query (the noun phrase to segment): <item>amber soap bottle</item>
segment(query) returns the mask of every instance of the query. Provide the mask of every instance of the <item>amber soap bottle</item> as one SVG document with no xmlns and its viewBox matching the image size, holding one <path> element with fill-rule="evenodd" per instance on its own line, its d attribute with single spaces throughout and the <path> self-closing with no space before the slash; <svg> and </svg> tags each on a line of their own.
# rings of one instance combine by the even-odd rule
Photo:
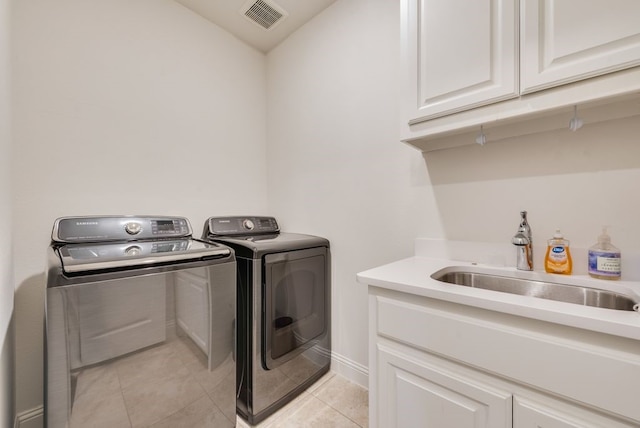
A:
<svg viewBox="0 0 640 428">
<path fill-rule="evenodd" d="M 547 241 L 548 245 L 545 257 L 545 271 L 549 273 L 562 274 L 570 275 L 572 272 L 572 261 L 569 246 L 569 241 L 564 238 L 559 229 L 558 228 L 552 238 Z"/>
</svg>

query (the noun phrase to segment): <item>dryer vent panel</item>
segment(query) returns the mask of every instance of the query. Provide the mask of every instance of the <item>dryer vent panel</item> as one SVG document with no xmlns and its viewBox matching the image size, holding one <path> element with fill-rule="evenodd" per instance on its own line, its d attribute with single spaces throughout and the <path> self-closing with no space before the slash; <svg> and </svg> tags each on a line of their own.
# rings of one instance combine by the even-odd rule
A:
<svg viewBox="0 0 640 428">
<path fill-rule="evenodd" d="M 244 5 L 240 12 L 250 21 L 266 30 L 271 30 L 286 18 L 288 15 L 286 11 L 272 1 L 268 0 L 252 0 Z"/>
</svg>

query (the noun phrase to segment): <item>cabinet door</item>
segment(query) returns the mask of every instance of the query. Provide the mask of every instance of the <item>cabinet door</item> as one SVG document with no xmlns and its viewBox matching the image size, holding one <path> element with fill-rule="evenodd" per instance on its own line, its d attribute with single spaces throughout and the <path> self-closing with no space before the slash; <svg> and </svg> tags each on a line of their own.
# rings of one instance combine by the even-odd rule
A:
<svg viewBox="0 0 640 428">
<path fill-rule="evenodd" d="M 402 42 L 406 71 L 407 116 L 410 124 L 516 96 L 517 90 L 517 2 L 513 0 L 403 0 L 402 18 L 403 22 L 403 38 Z"/>
<path fill-rule="evenodd" d="M 628 424 L 597 414 L 586 409 L 573 406 L 566 404 L 561 404 L 556 400 L 549 397 L 538 397 L 535 399 L 531 399 L 520 397 L 514 397 L 514 416 L 513 423 L 515 428 L 629 428 L 637 425 Z"/>
<path fill-rule="evenodd" d="M 376 405 L 379 412 L 379 427 L 415 427 L 462 428 L 506 428 L 512 426 L 512 396 L 508 393 L 484 384 L 476 379 L 459 374 L 431 362 L 419 361 L 379 345 L 378 348 L 379 392 Z"/>
<path fill-rule="evenodd" d="M 521 93 L 527 93 L 635 66 L 640 65 L 640 2 L 636 0 L 587 1 L 581 0 L 523 0 L 521 39 Z"/>
</svg>

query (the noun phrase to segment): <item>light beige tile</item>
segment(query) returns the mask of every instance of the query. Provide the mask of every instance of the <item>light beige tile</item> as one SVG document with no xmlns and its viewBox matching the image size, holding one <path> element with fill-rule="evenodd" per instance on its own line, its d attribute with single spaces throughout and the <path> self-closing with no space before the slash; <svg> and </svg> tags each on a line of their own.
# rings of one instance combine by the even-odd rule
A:
<svg viewBox="0 0 640 428">
<path fill-rule="evenodd" d="M 304 403 L 312 398 L 312 396 L 306 392 L 302 392 L 299 396 L 295 398 L 280 409 L 276 412 L 267 418 L 262 422 L 255 427 L 260 428 L 275 428 L 279 427 L 279 422 L 285 421 L 295 413 L 298 409 L 304 405 Z"/>
<path fill-rule="evenodd" d="M 113 364 L 98 366 L 82 370 L 78 375 L 75 396 L 77 401 L 81 396 L 83 401 L 96 400 L 102 400 L 103 397 L 114 393 L 120 393 L 120 384 L 117 372 Z"/>
<path fill-rule="evenodd" d="M 192 377 L 187 369 L 183 367 L 170 375 L 166 375 L 156 379 L 148 379 L 131 385 L 123 389 L 125 404 L 133 427 L 146 426 L 159 421 L 182 409 L 205 395 L 205 392 L 196 379 Z"/>
<path fill-rule="evenodd" d="M 368 426 L 368 415 L 367 390 L 346 380 L 333 372 L 329 372 L 310 387 L 298 397 L 261 423 L 253 426 L 253 428 L 309 427 L 346 427 L 351 428 Z M 344 412 L 353 415 L 350 417 L 320 399 L 317 395 L 322 395 L 329 401 L 327 395 L 336 394 L 337 389 L 341 396 L 337 401 L 345 400 Z M 238 416 L 237 421 L 237 428 L 252 428 L 246 421 Z M 361 398 L 364 392 L 364 402 Z M 364 416 L 359 413 L 364 412 Z"/>
<path fill-rule="evenodd" d="M 131 426 L 125 406 L 122 394 L 118 390 L 117 392 L 105 395 L 101 397 L 98 401 L 95 396 L 84 395 L 77 398 L 74 403 L 70 420 L 70 428 L 85 428 L 89 427 L 96 428 L 130 428 Z"/>
<path fill-rule="evenodd" d="M 204 367 L 207 367 L 207 355 L 199 348 L 187 337 L 177 337 L 177 338 L 169 342 L 169 345 L 180 359 L 186 364 L 196 363 Z"/>
<path fill-rule="evenodd" d="M 236 416 L 236 398 L 235 394 L 236 388 L 236 377 L 235 366 L 234 370 L 228 373 L 221 381 L 216 383 L 213 385 L 207 382 L 207 377 L 198 377 L 198 380 L 210 398 L 222 411 L 225 416 L 230 420 L 234 420 Z"/>
<path fill-rule="evenodd" d="M 283 373 L 280 368 L 256 374 L 261 377 L 255 389 L 255 394 L 254 409 L 264 409 L 276 400 L 280 398 L 297 386 L 294 382 Z"/>
<path fill-rule="evenodd" d="M 167 344 L 162 346 L 151 348 L 140 353 L 118 360 L 115 364 L 122 388 L 125 389 L 133 385 L 142 383 L 148 380 L 155 380 L 172 375 L 174 373 L 184 368 L 184 364 L 174 351 L 172 346 Z"/>
<path fill-rule="evenodd" d="M 303 427 L 314 428 L 324 428 L 328 427 L 343 428 L 360 428 L 357 424 L 336 410 L 315 397 L 311 396 L 309 400 L 305 401 L 302 405 L 297 408 L 295 412 L 286 418 L 278 419 L 268 428 L 299 428 Z"/>
<path fill-rule="evenodd" d="M 334 376 L 314 391 L 314 395 L 319 399 L 363 427 L 368 426 L 368 391 L 362 387 L 345 379 L 341 376 Z"/>
<path fill-rule="evenodd" d="M 155 424 L 151 425 L 151 428 L 233 428 L 233 423 L 227 419 L 209 398 L 205 396 L 188 406 Z"/>
<path fill-rule="evenodd" d="M 312 394 L 318 390 L 319 388 L 336 375 L 334 372 L 330 371 L 327 373 L 319 379 L 313 384 L 307 388 L 307 392 L 311 393 Z"/>
<path fill-rule="evenodd" d="M 303 353 L 301 354 L 279 367 L 280 370 L 296 384 L 301 384 L 308 380 L 312 376 L 322 369 L 321 365 L 317 364 L 313 360 Z"/>
<path fill-rule="evenodd" d="M 227 359 L 209 371 L 207 362 L 197 361 L 193 361 L 186 364 L 186 366 L 191 373 L 196 377 L 197 377 L 200 383 L 210 395 L 213 390 L 219 387 L 219 385 L 227 376 L 232 375 L 235 379 L 236 366 L 231 354 Z"/>
</svg>

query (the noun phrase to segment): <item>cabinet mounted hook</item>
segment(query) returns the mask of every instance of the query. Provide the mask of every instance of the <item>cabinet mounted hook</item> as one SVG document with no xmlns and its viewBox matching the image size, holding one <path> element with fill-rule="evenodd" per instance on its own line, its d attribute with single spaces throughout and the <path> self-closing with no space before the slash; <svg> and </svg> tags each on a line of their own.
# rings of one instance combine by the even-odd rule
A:
<svg viewBox="0 0 640 428">
<path fill-rule="evenodd" d="M 574 115 L 572 119 L 570 120 L 569 125 L 569 130 L 573 131 L 574 132 L 581 128 L 584 124 L 583 120 L 578 117 L 577 112 L 577 105 L 574 105 Z"/>
<path fill-rule="evenodd" d="M 479 144 L 480 146 L 484 146 L 486 143 L 486 136 L 484 133 L 483 129 L 483 125 L 481 125 L 480 128 L 480 133 L 476 136 L 475 141 L 475 143 Z"/>
</svg>

